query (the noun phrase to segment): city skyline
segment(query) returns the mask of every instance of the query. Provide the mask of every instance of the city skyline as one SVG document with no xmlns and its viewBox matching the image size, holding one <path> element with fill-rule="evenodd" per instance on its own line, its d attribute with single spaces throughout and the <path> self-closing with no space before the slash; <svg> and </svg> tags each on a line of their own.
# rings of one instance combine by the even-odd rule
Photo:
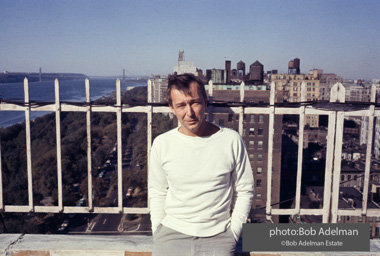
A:
<svg viewBox="0 0 380 256">
<path fill-rule="evenodd" d="M 48 2 L 40 0 L 29 1 L 18 0 L 14 1 L 4 0 L 0 12 L 0 30 L 4 36 L 0 37 L 0 72 L 39 72 L 40 66 L 43 72 L 68 72 L 83 73 L 90 76 L 121 76 L 124 68 L 127 76 L 146 75 L 165 75 L 172 72 L 177 63 L 179 50 L 185 50 L 185 60 L 194 61 L 195 66 L 203 70 L 215 68 L 224 68 L 225 60 L 231 60 L 233 69 L 240 60 L 246 63 L 247 73 L 249 65 L 258 60 L 263 64 L 265 71 L 276 69 L 281 73 L 287 73 L 287 65 L 290 60 L 298 57 L 301 61 L 301 72 L 306 73 L 313 68 L 322 69 L 326 73 L 335 73 L 347 79 L 369 79 L 380 78 L 380 36 L 377 30 L 380 24 L 380 4 L 377 0 L 355 1 L 238 1 L 164 1 L 56 1 Z"/>
</svg>

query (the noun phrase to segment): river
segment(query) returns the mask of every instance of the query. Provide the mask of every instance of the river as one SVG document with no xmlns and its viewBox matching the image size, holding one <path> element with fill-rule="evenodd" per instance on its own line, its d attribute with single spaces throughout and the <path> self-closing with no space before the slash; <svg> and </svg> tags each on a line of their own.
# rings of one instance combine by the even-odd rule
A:
<svg viewBox="0 0 380 256">
<path fill-rule="evenodd" d="M 59 82 L 60 86 L 60 101 L 84 102 L 86 97 L 85 92 L 85 80 L 64 80 Z M 40 82 L 29 82 L 29 93 L 30 101 L 47 102 L 55 102 L 54 87 L 54 81 L 44 81 Z M 104 78 L 90 78 L 90 88 L 91 102 L 104 96 L 108 96 L 116 91 L 116 79 Z M 24 102 L 24 87 L 23 83 L 2 83 L 0 86 L 0 99 L 5 100 L 19 101 Z M 25 120 L 25 113 L 22 111 L 0 111 L 0 127 L 7 127 L 14 124 L 24 122 Z M 121 90 L 124 91 L 129 87 L 134 86 L 146 86 L 148 81 L 141 79 L 143 80 L 127 80 L 121 84 Z M 36 117 L 44 115 L 51 112 L 31 111 L 31 119 L 35 119 Z"/>
</svg>

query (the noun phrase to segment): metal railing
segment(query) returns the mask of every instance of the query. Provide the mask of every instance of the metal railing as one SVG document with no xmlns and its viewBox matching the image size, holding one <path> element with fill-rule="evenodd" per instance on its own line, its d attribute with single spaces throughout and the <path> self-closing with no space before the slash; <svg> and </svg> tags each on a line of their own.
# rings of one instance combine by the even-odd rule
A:
<svg viewBox="0 0 380 256">
<path fill-rule="evenodd" d="M 376 94 L 376 86 L 372 85 L 371 103 L 363 106 L 358 110 L 345 110 L 341 108 L 346 93 L 342 84 L 336 84 L 331 91 L 331 99 L 329 104 L 325 104 L 323 108 L 310 104 L 305 104 L 306 84 L 301 84 L 301 102 L 296 105 L 289 106 L 285 104 L 279 104 L 275 102 L 276 91 L 275 83 L 271 83 L 270 102 L 265 106 L 253 106 L 244 102 L 245 87 L 244 82 L 240 85 L 240 103 L 227 106 L 223 106 L 213 103 L 212 99 L 213 93 L 213 84 L 210 80 L 209 85 L 210 104 L 207 110 L 211 113 L 234 113 L 239 115 L 239 133 L 243 135 L 243 122 L 245 114 L 260 114 L 269 115 L 268 157 L 267 168 L 267 191 L 266 214 L 269 221 L 273 215 L 315 215 L 322 216 L 323 223 L 336 223 L 339 216 L 357 216 L 380 217 L 380 209 L 368 209 L 367 204 L 371 159 L 371 154 L 374 118 L 380 116 L 380 110 L 376 108 L 375 98 Z M 32 111 L 55 111 L 56 119 L 57 174 L 58 180 L 58 206 L 39 206 L 33 204 L 33 188 L 30 119 L 31 103 L 29 99 L 29 85 L 26 78 L 24 84 L 25 97 L 23 105 L 4 102 L 0 103 L 0 111 L 25 111 L 27 168 L 28 186 L 28 205 L 4 205 L 3 200 L 2 174 L 0 157 L 0 211 L 9 212 L 89 213 L 148 213 L 150 207 L 136 208 L 123 206 L 122 175 L 122 113 L 145 113 L 147 117 L 147 158 L 148 160 L 152 141 L 152 113 L 171 113 L 169 107 L 152 104 L 152 82 L 148 79 L 148 103 L 144 106 L 132 106 L 121 103 L 121 91 L 120 80 L 116 80 L 116 104 L 108 106 L 102 106 L 92 105 L 90 101 L 90 83 L 88 78 L 85 82 L 86 92 L 86 102 L 82 105 L 60 102 L 59 81 L 55 80 L 55 103 L 34 106 Z M 107 112 L 116 113 L 117 131 L 117 160 L 118 202 L 116 207 L 94 207 L 92 193 L 92 189 L 88 189 L 88 207 L 82 207 L 63 206 L 62 178 L 60 113 L 69 111 L 74 112 L 86 112 L 87 144 L 87 162 L 88 188 L 93 188 L 92 179 L 93 173 L 91 167 L 91 112 Z M 294 209 L 283 209 L 273 208 L 271 204 L 272 192 L 272 173 L 275 115 L 299 115 L 299 137 L 295 205 Z M 346 116 L 365 116 L 369 119 L 364 179 L 363 200 L 362 209 L 338 209 L 339 197 L 339 189 L 344 121 Z M 301 188 L 304 130 L 305 115 L 328 115 L 328 123 L 327 145 L 324 188 L 323 209 L 307 209 L 301 208 Z"/>
</svg>

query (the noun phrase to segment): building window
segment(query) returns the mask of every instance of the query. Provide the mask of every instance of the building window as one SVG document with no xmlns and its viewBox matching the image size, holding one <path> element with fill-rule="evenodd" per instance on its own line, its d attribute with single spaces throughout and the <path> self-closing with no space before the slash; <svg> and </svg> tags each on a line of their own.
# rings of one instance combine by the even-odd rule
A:
<svg viewBox="0 0 380 256">
<path fill-rule="evenodd" d="M 263 135 L 263 128 L 258 128 L 258 135 Z"/>
<path fill-rule="evenodd" d="M 249 142 L 249 147 L 254 147 L 254 142 L 255 141 L 251 140 Z"/>
<path fill-rule="evenodd" d="M 249 135 L 254 135 L 255 128 L 250 128 L 249 133 Z"/>
<path fill-rule="evenodd" d="M 261 198 L 262 196 L 262 194 L 261 193 L 257 193 L 256 196 L 257 198 Z"/>
<path fill-rule="evenodd" d="M 344 175 L 341 175 L 341 181 L 344 181 Z"/>
<path fill-rule="evenodd" d="M 220 126 L 224 126 L 224 119 L 219 119 L 219 124 Z"/>
<path fill-rule="evenodd" d="M 261 187 L 262 185 L 262 180 L 260 179 L 259 178 L 256 182 L 256 187 Z"/>
<path fill-rule="evenodd" d="M 263 155 L 262 154 L 258 154 L 257 157 L 258 161 L 262 161 L 263 159 Z"/>
<path fill-rule="evenodd" d="M 249 122 L 255 122 L 255 116 L 256 115 L 252 114 L 251 113 Z"/>
<path fill-rule="evenodd" d="M 243 136 L 246 136 L 246 128 L 243 128 Z"/>
<path fill-rule="evenodd" d="M 233 120 L 233 114 L 228 114 L 228 122 L 232 122 Z"/>
<path fill-rule="evenodd" d="M 258 148 L 262 148 L 263 146 L 263 141 L 258 141 Z"/>
<path fill-rule="evenodd" d="M 252 160 L 253 160 L 254 156 L 254 154 L 249 154 L 249 159 Z"/>
<path fill-rule="evenodd" d="M 262 173 L 262 167 L 257 167 L 257 173 L 260 174 Z"/>
<path fill-rule="evenodd" d="M 264 116 L 262 114 L 258 116 L 260 117 L 259 118 L 258 122 L 263 122 L 264 121 L 263 118 Z"/>
</svg>

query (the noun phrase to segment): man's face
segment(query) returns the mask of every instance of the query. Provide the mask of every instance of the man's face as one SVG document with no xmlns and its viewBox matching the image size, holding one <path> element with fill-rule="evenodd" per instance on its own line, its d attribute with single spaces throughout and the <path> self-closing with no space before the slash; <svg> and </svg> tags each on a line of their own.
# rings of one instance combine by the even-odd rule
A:
<svg viewBox="0 0 380 256">
<path fill-rule="evenodd" d="M 204 113 L 205 115 L 206 104 L 205 100 L 200 91 L 197 83 L 193 81 L 190 85 L 189 95 L 185 95 L 183 92 L 178 90 L 174 88 L 171 90 L 171 94 L 172 104 L 170 108 L 175 116 L 177 117 L 181 124 L 179 131 L 184 134 L 190 136 L 201 136 L 205 126 Z"/>
</svg>

